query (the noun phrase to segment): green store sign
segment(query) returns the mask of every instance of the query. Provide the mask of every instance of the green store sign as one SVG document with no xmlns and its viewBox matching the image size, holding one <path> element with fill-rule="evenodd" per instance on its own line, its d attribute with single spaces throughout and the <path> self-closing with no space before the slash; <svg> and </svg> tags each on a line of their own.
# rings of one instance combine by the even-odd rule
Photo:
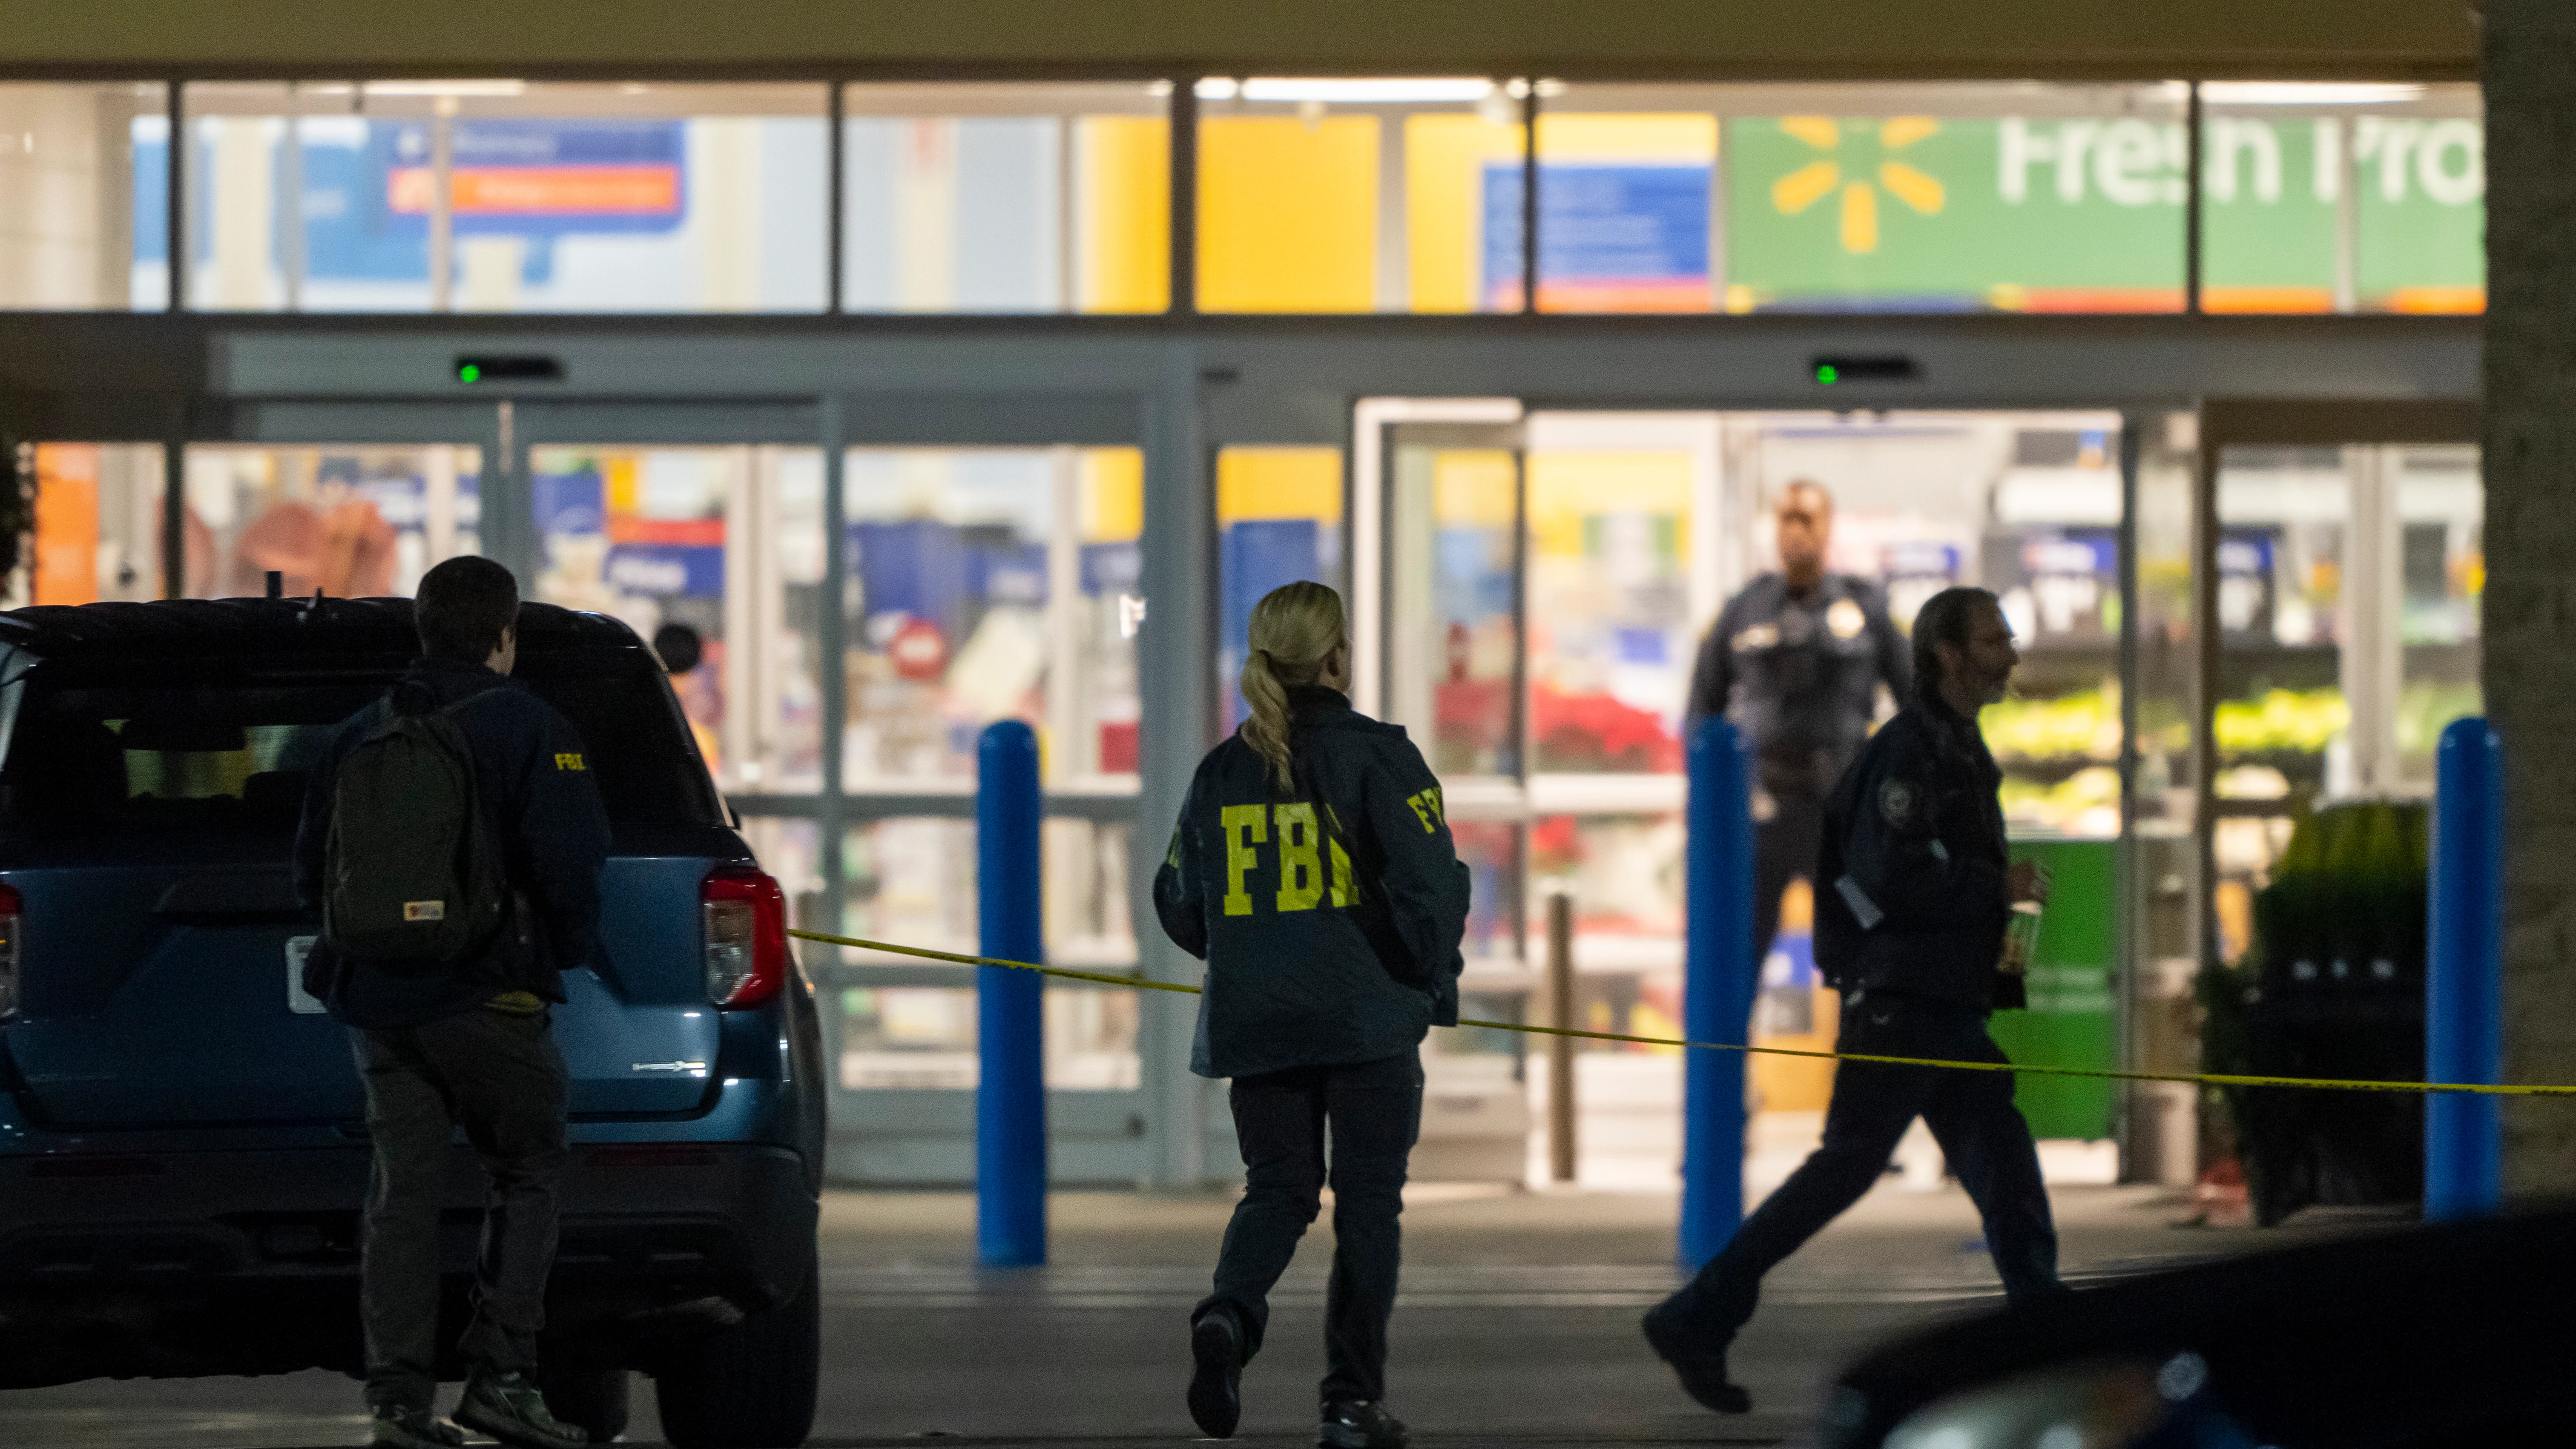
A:
<svg viewBox="0 0 2576 1449">
<path fill-rule="evenodd" d="M 1726 123 L 1729 307 L 1738 309 L 1866 297 L 1878 308 L 1897 298 L 1931 309 L 1974 307 L 2062 311 L 2173 310 L 2184 285 L 2187 146 L 2183 125 L 2137 118 L 1985 119 L 1783 117 L 1738 119 Z M 2475 120 L 2401 117 L 2219 119 L 2208 121 L 2204 147 L 2204 304 L 2215 310 L 2328 310 L 2336 299 L 2339 220 L 2351 188 L 2353 299 L 2364 310 L 2473 310 L 2483 303 L 2483 136 Z"/>
</svg>

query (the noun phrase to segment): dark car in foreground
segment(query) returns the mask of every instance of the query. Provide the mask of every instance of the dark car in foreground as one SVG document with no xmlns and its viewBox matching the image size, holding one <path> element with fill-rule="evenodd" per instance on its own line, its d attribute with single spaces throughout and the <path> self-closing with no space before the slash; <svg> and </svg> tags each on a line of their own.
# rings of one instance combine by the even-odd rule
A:
<svg viewBox="0 0 2576 1449">
<path fill-rule="evenodd" d="M 1845 1372 L 1828 1395 L 1819 1437 L 1831 1449 L 2485 1449 L 2576 1443 L 2576 1212 L 2554 1211 L 2353 1236 L 2112 1281 L 2051 1303 L 1947 1323 L 1882 1347 Z"/>
<path fill-rule="evenodd" d="M 417 648 L 405 599 L 104 603 L 0 613 L 0 1358 L 0 1389 L 82 1379 L 363 1369 L 355 1285 L 370 1155 L 349 1039 L 301 989 L 300 962 L 319 926 L 294 895 L 288 863 L 308 766 L 337 722 L 382 694 Z M 517 678 L 569 718 L 581 733 L 614 830 L 596 958 L 568 969 L 553 1029 L 569 1070 L 572 1146 L 541 1372 L 554 1411 L 603 1439 L 623 1428 L 630 1369 L 653 1375 L 665 1433 L 682 1448 L 799 1444 L 811 1423 L 819 1357 L 815 1241 L 823 1139 L 822 1051 L 812 991 L 788 952 L 782 898 L 728 821 L 656 657 L 620 622 L 532 604 L 520 616 Z M 480 1168 L 460 1140 L 453 1152 L 444 1255 L 455 1330 L 474 1258 L 483 1197 Z"/>
</svg>

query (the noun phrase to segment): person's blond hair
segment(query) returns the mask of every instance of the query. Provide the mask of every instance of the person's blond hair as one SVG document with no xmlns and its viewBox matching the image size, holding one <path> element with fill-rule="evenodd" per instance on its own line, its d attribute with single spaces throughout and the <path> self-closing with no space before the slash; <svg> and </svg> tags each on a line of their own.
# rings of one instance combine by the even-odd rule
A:
<svg viewBox="0 0 2576 1449">
<path fill-rule="evenodd" d="M 1346 614 L 1341 596 L 1326 584 L 1300 580 L 1269 592 L 1252 609 L 1247 628 L 1248 653 L 1238 682 L 1250 712 L 1238 731 L 1241 737 L 1264 761 L 1282 793 L 1295 793 L 1290 749 L 1288 687 L 1315 684 L 1330 653 L 1347 638 Z"/>
</svg>

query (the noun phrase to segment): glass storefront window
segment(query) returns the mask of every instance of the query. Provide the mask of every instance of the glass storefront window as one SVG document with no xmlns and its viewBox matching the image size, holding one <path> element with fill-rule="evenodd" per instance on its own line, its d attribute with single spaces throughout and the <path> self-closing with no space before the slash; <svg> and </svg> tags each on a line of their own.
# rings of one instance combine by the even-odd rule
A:
<svg viewBox="0 0 2576 1449">
<path fill-rule="evenodd" d="M 2478 312 L 2484 307 L 2482 102 L 2475 85 L 2215 83 L 2204 84 L 2203 310 L 2217 312 Z"/>
<path fill-rule="evenodd" d="M 190 84 L 183 93 L 189 162 L 185 172 L 190 307 L 209 310 L 580 312 L 815 311 L 826 295 L 827 93 L 821 85 L 577 84 L 493 80 Z M 140 259 L 163 234 L 137 209 L 134 247 Z"/>
<path fill-rule="evenodd" d="M 2388 450 L 2386 466 L 2392 469 L 2399 534 L 2395 559 L 2400 669 L 2392 740 L 2401 782 L 2411 792 L 2429 792 L 2434 782 L 2434 759 L 2441 731 L 2453 720 L 2482 713 L 2480 621 L 2484 576 L 2483 521 L 2484 492 L 2477 448 L 2420 446 Z"/>
<path fill-rule="evenodd" d="M 703 643 L 699 665 L 671 682 L 719 786 L 730 792 L 809 792 L 819 788 L 821 738 L 818 635 L 824 567 L 821 457 L 816 449 L 763 446 L 637 447 L 547 444 L 529 449 L 536 528 L 541 550 L 538 600 L 619 617 L 647 641 L 668 624 L 687 626 Z"/>
<path fill-rule="evenodd" d="M 1397 566 L 1389 571 L 1390 605 L 1402 636 L 1392 640 L 1387 717 L 1411 729 L 1433 770 L 1443 775 L 1511 776 L 1520 773 L 1520 658 L 1521 470 L 1518 450 L 1494 435 L 1503 430 L 1481 425 L 1403 424 L 1391 430 L 1391 529 Z"/>
<path fill-rule="evenodd" d="M 844 307 L 853 312 L 1159 312 L 1169 304 L 1169 82 L 1148 83 L 853 85 L 844 89 Z"/>
<path fill-rule="evenodd" d="M 34 480 L 34 527 L 23 602 L 41 605 L 153 600 L 163 596 L 162 546 L 165 481 L 163 449 L 151 444 L 39 443 L 24 446 L 19 475 Z"/>
<path fill-rule="evenodd" d="M 0 309 L 158 309 L 167 305 L 167 209 L 168 167 L 166 88 L 156 83 L 0 83 Z"/>
<path fill-rule="evenodd" d="M 2184 305 L 2185 89 L 2179 86 L 2001 84 L 1649 86 L 1571 84 L 1552 97 L 1544 82 L 1539 141 L 1541 308 L 1565 311 L 2174 311 Z"/>
<path fill-rule="evenodd" d="M 2480 712 L 2478 608 L 2483 589 L 2483 495 L 2474 446 L 2361 445 L 2338 447 L 2228 447 L 2219 459 L 2218 621 L 2222 643 L 2214 724 L 2221 819 L 2214 823 L 2215 910 L 2224 958 L 2237 959 L 2251 943 L 2250 895 L 2268 880 L 2300 810 L 2354 798 L 2428 795 L 2439 732 L 2452 720 Z"/>
<path fill-rule="evenodd" d="M 336 597 L 408 595 L 429 567 L 454 555 L 480 553 L 481 449 L 468 445 L 326 447 L 191 444 L 186 455 L 184 597 L 258 597 L 271 570 L 281 574 L 287 597 L 321 592 Z"/>
<path fill-rule="evenodd" d="M 1539 310 L 1567 312 L 1705 312 L 1722 305 L 1724 281 L 1718 255 L 1725 243 L 1717 181 L 1721 123 L 1705 92 L 1608 85 L 1542 86 L 1537 149 L 1539 175 Z M 1516 202 L 1520 188 L 1516 177 L 1508 188 Z"/>
<path fill-rule="evenodd" d="M 1134 775 L 1139 710 L 1133 644 L 1142 521 L 1142 459 L 1134 448 L 852 449 L 846 467 L 852 588 L 848 638 L 849 723 L 843 746 L 848 787 L 863 793 L 872 783 L 972 778 L 981 728 L 997 719 L 1021 718 L 1041 730 L 1048 778 L 1057 785 Z"/>
<path fill-rule="evenodd" d="M 1373 79 L 1256 77 L 1198 82 L 1198 308 L 1211 312 L 1435 312 L 1518 311 L 1521 306 L 1522 83 L 1455 77 Z"/>
<path fill-rule="evenodd" d="M 914 817 L 880 820 L 847 832 L 845 854 L 848 879 L 841 934 L 973 954 L 978 938 L 974 823 L 967 819 Z M 972 1088 L 976 1078 L 976 1007 L 971 972 L 959 968 L 960 986 L 908 985 L 849 990 L 841 1075 L 844 1088 L 905 1087 Z M 1042 837 L 1047 957 L 1051 964 L 1112 971 L 1132 969 L 1137 955 L 1127 887 L 1128 825 L 1057 818 L 1046 821 Z M 1051 1088 L 1132 1089 L 1138 1084 L 1136 992 L 1127 989 L 1050 985 L 1045 994 L 1046 1075 Z M 918 962 L 850 950 L 842 959 L 859 965 L 917 966 Z"/>
<path fill-rule="evenodd" d="M 973 989 L 932 987 L 861 987 L 839 992 L 844 1016 L 838 1076 L 842 1090 L 901 1089 L 973 1090 L 979 1082 L 977 997 Z M 1133 1091 L 1140 1085 L 1141 1063 L 1136 1051 L 1138 996 L 1133 989 L 1049 986 L 1043 993 L 1044 1082 L 1048 1090 Z"/>
<path fill-rule="evenodd" d="M 1220 449 L 1216 467 L 1220 619 L 1218 682 L 1224 729 L 1231 731 L 1246 713 L 1238 682 L 1247 657 L 1248 616 L 1264 594 L 1291 582 L 1313 579 L 1341 591 L 1349 608 L 1343 528 L 1345 485 L 1342 452 L 1336 448 L 1239 446 Z"/>
<path fill-rule="evenodd" d="M 1716 430 L 1713 420 L 1610 414 L 1540 414 L 1529 423 L 1527 464 L 1529 731 L 1533 770 L 1540 773 L 1677 773 L 1683 764 L 1680 727 L 1695 649 L 1694 625 L 1716 609 L 1703 580 L 1694 576 L 1693 555 L 1708 544 L 1694 535 L 1716 495 Z"/>
</svg>

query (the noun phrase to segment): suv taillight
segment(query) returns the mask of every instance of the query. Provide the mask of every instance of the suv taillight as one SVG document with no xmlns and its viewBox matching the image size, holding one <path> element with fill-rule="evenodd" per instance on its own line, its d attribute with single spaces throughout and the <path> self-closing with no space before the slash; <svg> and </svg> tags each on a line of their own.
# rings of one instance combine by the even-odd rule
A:
<svg viewBox="0 0 2576 1449">
<path fill-rule="evenodd" d="M 703 881 L 701 892 L 705 937 L 705 974 L 708 999 L 720 1008 L 757 1006 L 777 995 L 789 970 L 783 891 L 772 877 L 750 865 L 717 866 Z"/>
<path fill-rule="evenodd" d="M 21 954 L 21 926 L 23 915 L 23 898 L 14 887 L 0 883 L 0 1020 L 15 1015 L 18 1005 L 18 983 Z"/>
</svg>

